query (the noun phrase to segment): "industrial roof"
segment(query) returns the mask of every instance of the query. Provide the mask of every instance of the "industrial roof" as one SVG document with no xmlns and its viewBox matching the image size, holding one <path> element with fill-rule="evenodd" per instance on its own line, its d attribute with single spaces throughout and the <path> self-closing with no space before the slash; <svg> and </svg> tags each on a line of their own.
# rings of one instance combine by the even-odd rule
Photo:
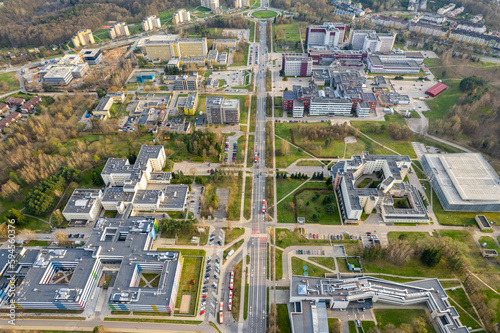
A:
<svg viewBox="0 0 500 333">
<path fill-rule="evenodd" d="M 426 90 L 425 93 L 434 96 L 436 96 L 444 91 L 448 88 L 448 86 L 442 83 L 437 83 L 437 84 Z"/>
</svg>

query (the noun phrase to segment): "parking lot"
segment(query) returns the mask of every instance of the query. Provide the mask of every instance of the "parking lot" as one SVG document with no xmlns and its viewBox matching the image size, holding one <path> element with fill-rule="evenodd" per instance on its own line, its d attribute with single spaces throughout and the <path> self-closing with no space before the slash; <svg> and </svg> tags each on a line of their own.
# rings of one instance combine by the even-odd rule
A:
<svg viewBox="0 0 500 333">
<path fill-rule="evenodd" d="M 251 44 L 249 51 L 248 64 L 249 66 L 254 65 L 258 65 L 258 45 L 256 44 L 252 45 Z"/>
<path fill-rule="evenodd" d="M 228 71 L 216 72 L 212 72 L 211 78 L 214 79 L 219 80 L 219 81 L 223 80 L 224 84 L 228 85 L 229 86 L 244 86 L 245 71 L 243 70 L 237 70 L 235 71 Z"/>
</svg>

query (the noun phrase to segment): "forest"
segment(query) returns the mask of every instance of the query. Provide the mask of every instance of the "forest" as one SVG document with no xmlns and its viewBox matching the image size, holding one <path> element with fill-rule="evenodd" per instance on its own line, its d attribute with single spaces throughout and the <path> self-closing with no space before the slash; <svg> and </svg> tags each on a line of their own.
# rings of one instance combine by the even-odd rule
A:
<svg viewBox="0 0 500 333">
<path fill-rule="evenodd" d="M 164 10 L 198 5 L 200 1 L 194 0 L 181 1 L 177 0 L 164 1 L 158 0 L 32 0 L 6 0 L 0 10 L 0 47 L 13 47 L 38 46 L 63 43 L 73 36 L 78 30 L 86 28 L 94 30 L 98 29 L 107 21 L 124 21 L 128 23 L 138 23 L 148 15 L 155 15 Z"/>
</svg>

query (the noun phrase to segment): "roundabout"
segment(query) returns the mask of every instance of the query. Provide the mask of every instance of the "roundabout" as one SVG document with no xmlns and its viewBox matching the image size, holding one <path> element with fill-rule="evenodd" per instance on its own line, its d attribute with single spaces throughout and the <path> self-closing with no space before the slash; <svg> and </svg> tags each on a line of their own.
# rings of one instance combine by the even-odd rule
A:
<svg viewBox="0 0 500 333">
<path fill-rule="evenodd" d="M 274 11 L 268 10 L 259 10 L 252 13 L 252 14 L 255 18 L 262 19 L 266 19 L 273 18 L 279 15 L 278 14 L 278 13 Z"/>
</svg>

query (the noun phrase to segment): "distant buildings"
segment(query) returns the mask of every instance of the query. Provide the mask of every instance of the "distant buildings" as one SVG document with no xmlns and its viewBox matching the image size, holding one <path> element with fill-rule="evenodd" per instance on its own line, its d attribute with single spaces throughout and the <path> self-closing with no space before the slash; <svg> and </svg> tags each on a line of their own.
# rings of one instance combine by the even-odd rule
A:
<svg viewBox="0 0 500 333">
<path fill-rule="evenodd" d="M 196 91 L 194 92 L 190 92 L 187 97 L 178 97 L 177 104 L 177 111 L 182 112 L 186 115 L 194 115 L 195 113 L 198 102 L 198 92 Z"/>
<path fill-rule="evenodd" d="M 77 32 L 77 33 L 71 40 L 75 48 L 76 47 L 85 46 L 89 44 L 95 44 L 95 41 L 91 30 L 89 29 L 83 29 Z"/>
<path fill-rule="evenodd" d="M 451 3 L 447 5 L 438 9 L 437 12 L 439 14 L 443 15 L 452 10 L 456 7 L 456 4 L 452 3 Z"/>
<path fill-rule="evenodd" d="M 420 72 L 420 68 L 419 64 L 415 60 L 407 58 L 406 55 L 386 54 L 368 54 L 366 61 L 368 69 L 373 73 L 405 74 L 417 74 Z"/>
<path fill-rule="evenodd" d="M 284 53 L 282 59 L 282 69 L 287 77 L 288 76 L 302 77 L 311 76 L 312 65 L 314 60 L 306 55 L 308 54 L 288 54 Z"/>
<path fill-rule="evenodd" d="M 429 180 L 445 211 L 495 212 L 500 212 L 500 178 L 495 171 L 486 161 L 480 153 L 459 153 L 457 154 L 424 154 L 421 161 L 423 169 L 427 175 Z"/>
<path fill-rule="evenodd" d="M 221 125 L 232 124 L 238 124 L 240 121 L 240 107 L 238 99 L 225 99 L 224 97 L 214 96 L 208 96 L 206 99 L 206 120 L 208 125 L 215 124 Z"/>
<path fill-rule="evenodd" d="M 173 16 L 173 22 L 174 24 L 178 24 L 183 22 L 187 22 L 191 20 L 191 14 L 190 12 L 185 10 L 186 9 L 179 9 Z"/>
<path fill-rule="evenodd" d="M 201 0 L 201 6 L 209 9 L 214 13 L 218 11 L 220 6 L 219 5 L 219 0 Z"/>
<path fill-rule="evenodd" d="M 234 8 L 236 8 L 236 9 L 249 6 L 248 1 L 249 0 L 234 0 Z"/>
<path fill-rule="evenodd" d="M 42 100 L 39 96 L 35 96 L 21 106 L 20 107 L 21 111 L 24 113 L 30 113 L 37 106 L 42 102 Z"/>
<path fill-rule="evenodd" d="M 194 38 L 182 39 L 175 35 L 167 35 L 160 38 L 150 39 L 146 39 L 144 43 L 148 60 L 154 61 L 167 61 L 172 58 L 189 58 L 200 59 L 204 62 L 208 53 L 207 40 L 206 38 Z"/>
<path fill-rule="evenodd" d="M 119 37 L 125 36 L 129 36 L 130 35 L 128 27 L 124 22 L 120 22 L 118 23 L 114 23 L 108 30 L 111 39 L 115 39 Z"/>
<path fill-rule="evenodd" d="M 386 155 L 369 155 L 367 151 L 359 156 L 353 156 L 351 160 L 338 162 L 331 168 L 332 182 L 339 195 L 341 205 L 340 209 L 345 223 L 358 223 L 363 212 L 369 215 L 377 206 L 380 210 L 382 218 L 385 223 L 429 223 L 429 216 L 417 189 L 408 182 L 404 181 L 412 162 L 408 156 Z M 378 173 L 381 174 L 380 181 L 374 177 L 372 182 L 377 180 L 377 185 L 360 188 L 356 186 L 363 178 L 372 177 Z"/>
<path fill-rule="evenodd" d="M 161 27 L 161 23 L 159 18 L 155 15 L 151 15 L 153 16 L 149 16 L 144 20 L 142 22 L 142 27 L 144 31 L 150 31 L 156 28 L 157 29 L 159 29 Z"/>
</svg>

